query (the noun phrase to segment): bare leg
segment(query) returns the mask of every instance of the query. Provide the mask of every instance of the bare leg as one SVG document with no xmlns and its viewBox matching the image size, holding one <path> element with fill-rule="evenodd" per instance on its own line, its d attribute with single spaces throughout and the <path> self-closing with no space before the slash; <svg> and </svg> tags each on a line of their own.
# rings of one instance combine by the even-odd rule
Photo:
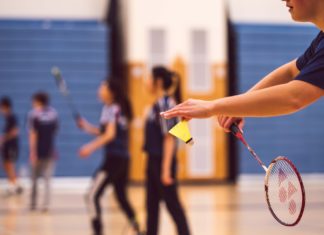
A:
<svg viewBox="0 0 324 235">
<path fill-rule="evenodd" d="M 6 161 L 4 164 L 4 168 L 6 173 L 7 174 L 9 183 L 14 184 L 12 185 L 16 185 L 17 181 L 16 176 L 15 163 L 10 161 Z"/>
</svg>

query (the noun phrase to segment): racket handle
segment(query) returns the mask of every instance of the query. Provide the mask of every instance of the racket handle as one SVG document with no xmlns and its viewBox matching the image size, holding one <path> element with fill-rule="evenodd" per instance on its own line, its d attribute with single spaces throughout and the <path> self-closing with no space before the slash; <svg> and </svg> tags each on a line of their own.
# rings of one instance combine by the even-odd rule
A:
<svg viewBox="0 0 324 235">
<path fill-rule="evenodd" d="M 235 136 L 240 133 L 241 134 L 243 134 L 241 130 L 235 122 L 230 128 L 231 133 Z"/>
<path fill-rule="evenodd" d="M 74 121 L 79 121 L 81 119 L 81 115 L 77 112 L 73 112 L 73 114 L 72 114 L 74 119 L 76 120 Z"/>
<path fill-rule="evenodd" d="M 80 114 L 76 112 L 77 113 L 73 113 L 73 117 L 78 128 L 82 130 L 83 128 L 81 124 L 80 125 L 80 120 L 81 122 L 82 118 Z"/>
</svg>

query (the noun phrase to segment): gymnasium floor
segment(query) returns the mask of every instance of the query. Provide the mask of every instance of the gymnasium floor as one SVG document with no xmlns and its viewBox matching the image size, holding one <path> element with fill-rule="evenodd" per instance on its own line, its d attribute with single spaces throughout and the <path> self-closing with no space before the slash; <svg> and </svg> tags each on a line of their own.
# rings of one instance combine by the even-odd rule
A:
<svg viewBox="0 0 324 235">
<path fill-rule="evenodd" d="M 229 185 L 207 186 L 183 186 L 180 192 L 189 217 L 192 234 L 197 235 L 293 235 L 324 235 L 324 176 L 304 176 L 307 198 L 306 211 L 300 224 L 292 228 L 288 228 L 276 223 L 269 213 L 264 200 L 263 189 L 263 177 L 242 176 L 237 186 Z M 51 211 L 46 214 L 28 211 L 28 183 L 25 181 L 26 191 L 22 197 L 0 198 L 0 235 L 75 235 L 90 235 L 86 211 L 83 201 L 83 194 L 89 179 L 72 179 L 68 181 L 55 178 Z M 104 217 L 106 234 L 121 235 L 132 234 L 124 232 L 126 221 L 119 211 L 112 195 L 108 190 L 104 199 Z M 130 187 L 129 195 L 142 223 L 144 219 L 144 191 L 142 187 Z M 175 235 L 174 228 L 164 208 L 161 218 L 160 235 Z M 4 185 L 2 180 L 0 186 Z"/>
</svg>

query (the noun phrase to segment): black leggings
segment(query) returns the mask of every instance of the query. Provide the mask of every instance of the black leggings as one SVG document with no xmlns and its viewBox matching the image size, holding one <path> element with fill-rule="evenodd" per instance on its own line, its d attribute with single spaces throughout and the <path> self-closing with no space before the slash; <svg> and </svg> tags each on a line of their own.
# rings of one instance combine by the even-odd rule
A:
<svg viewBox="0 0 324 235">
<path fill-rule="evenodd" d="M 161 175 L 162 157 L 150 156 L 148 157 L 147 172 L 146 196 L 147 222 L 146 220 L 147 235 L 157 235 L 158 231 L 159 211 L 159 204 L 162 199 L 165 201 L 167 208 L 173 219 L 176 225 L 177 229 L 179 235 L 190 235 L 188 224 L 185 215 L 184 211 L 180 202 L 177 190 L 176 173 L 176 159 L 175 156 L 172 165 L 172 177 L 175 181 L 172 185 L 168 186 L 163 185 L 161 181 Z"/>
<path fill-rule="evenodd" d="M 87 196 L 87 204 L 92 222 L 93 229 L 96 234 L 102 234 L 101 208 L 100 203 L 100 199 L 104 192 L 109 183 L 113 185 L 116 198 L 121 208 L 126 215 L 129 220 L 131 221 L 135 219 L 135 214 L 133 209 L 130 204 L 126 195 L 126 188 L 128 181 L 129 159 L 121 157 L 106 156 L 104 162 L 94 175 L 90 190 Z"/>
</svg>

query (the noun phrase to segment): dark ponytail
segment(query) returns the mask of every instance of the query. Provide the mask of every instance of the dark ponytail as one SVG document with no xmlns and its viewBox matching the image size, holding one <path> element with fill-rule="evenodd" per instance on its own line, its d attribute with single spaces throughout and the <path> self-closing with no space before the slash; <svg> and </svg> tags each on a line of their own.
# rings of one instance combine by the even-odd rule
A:
<svg viewBox="0 0 324 235">
<path fill-rule="evenodd" d="M 181 98 L 181 86 L 180 81 L 181 83 L 180 76 L 176 73 L 168 70 L 168 69 L 163 66 L 156 66 L 152 68 L 153 79 L 155 84 L 157 80 L 161 79 L 162 81 L 164 91 L 169 95 L 174 97 L 177 103 L 180 103 L 182 99 Z"/>
<path fill-rule="evenodd" d="M 133 118 L 133 114 L 132 107 L 128 98 L 126 89 L 123 89 L 122 85 L 121 84 L 117 79 L 113 78 L 109 78 L 106 80 L 109 90 L 113 93 L 114 101 L 114 102 L 118 104 L 121 108 L 121 110 L 126 117 L 127 117 L 128 121 L 131 121 Z"/>
<path fill-rule="evenodd" d="M 181 103 L 182 101 L 181 84 L 181 79 L 179 74 L 175 72 L 172 72 L 173 84 L 174 84 L 173 87 L 174 85 L 173 95 L 177 103 Z"/>
</svg>

